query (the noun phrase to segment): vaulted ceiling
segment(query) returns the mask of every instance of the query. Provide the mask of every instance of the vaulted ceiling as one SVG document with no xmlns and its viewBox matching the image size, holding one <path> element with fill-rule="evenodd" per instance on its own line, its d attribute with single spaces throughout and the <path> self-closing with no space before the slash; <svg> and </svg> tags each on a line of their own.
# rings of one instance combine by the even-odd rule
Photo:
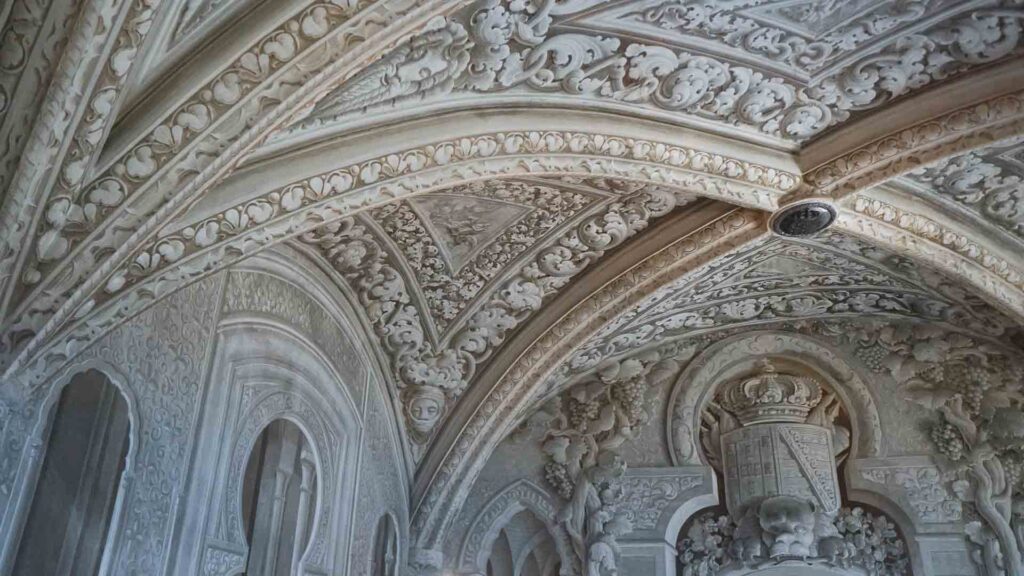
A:
<svg viewBox="0 0 1024 576">
<path fill-rule="evenodd" d="M 421 469 L 418 491 L 449 472 L 446 467 L 511 366 L 559 325 L 590 309 L 553 347 L 570 347 L 546 377 L 564 380 L 596 361 L 684 333 L 723 327 L 853 316 L 937 323 L 1011 346 L 1024 314 L 1024 50 L 1020 39 L 1024 10 L 1015 0 L 614 0 L 377 0 L 14 0 L 4 11 L 0 68 L 0 312 L 3 379 L 42 381 L 107 330 L 181 287 L 282 242 L 331 275 L 366 320 L 366 338 L 386 361 L 398 406 L 404 406 L 410 454 Z M 771 214 L 805 198 L 829 202 L 839 214 L 831 232 L 806 241 L 774 237 L 767 226 Z M 411 419 L 408 406 L 421 394 L 440 396 L 443 409 L 434 419 Z M 533 382 L 523 407 L 552 392 Z"/>
</svg>

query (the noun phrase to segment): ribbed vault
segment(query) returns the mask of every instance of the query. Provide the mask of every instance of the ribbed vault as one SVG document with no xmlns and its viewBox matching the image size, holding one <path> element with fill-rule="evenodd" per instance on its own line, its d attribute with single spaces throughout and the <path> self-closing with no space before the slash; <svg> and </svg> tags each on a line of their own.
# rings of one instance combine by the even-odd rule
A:
<svg viewBox="0 0 1024 576">
<path fill-rule="evenodd" d="M 328 277 L 362 319 L 363 338 L 379 357 L 410 468 L 417 470 L 412 495 L 416 544 L 427 565 L 488 457 L 508 432 L 540 404 L 609 359 L 633 356 L 673 341 L 720 332 L 844 322 L 927 324 L 1003 348 L 1021 347 L 1017 330 L 1024 318 L 1024 80 L 1021 4 L 1010 0 L 878 2 L 642 0 L 377 0 L 16 0 L 1 10 L 3 54 L 0 70 L 0 363 L 3 386 L 32 388 L 48 381 L 103 336 L 176 292 L 280 245 Z M 831 230 L 812 239 L 784 239 L 769 232 L 770 215 L 808 198 L 828 203 L 838 214 Z"/>
</svg>

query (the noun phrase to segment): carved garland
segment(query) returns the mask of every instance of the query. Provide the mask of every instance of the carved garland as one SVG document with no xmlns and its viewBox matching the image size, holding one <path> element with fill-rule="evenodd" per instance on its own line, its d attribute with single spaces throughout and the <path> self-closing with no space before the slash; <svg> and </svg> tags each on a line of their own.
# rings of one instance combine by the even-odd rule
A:
<svg viewBox="0 0 1024 576">
<path fill-rule="evenodd" d="M 300 240 L 318 248 L 354 289 L 385 349 L 389 353 L 399 386 L 405 389 L 404 400 L 414 437 L 421 442 L 426 441 L 445 411 L 442 399 L 456 400 L 471 380 L 478 367 L 504 339 L 506 334 L 532 314 L 563 285 L 608 250 L 615 247 L 647 226 L 652 219 L 664 215 L 681 203 L 671 192 L 656 189 L 633 194 L 611 204 L 535 255 L 530 263 L 502 283 L 452 336 L 447 347 L 435 350 L 425 333 L 421 312 L 412 302 L 404 280 L 378 239 L 354 219 L 344 219 L 303 235 Z M 435 410 L 430 414 L 416 414 L 423 410 Z"/>
<path fill-rule="evenodd" d="M 828 196 L 839 199 L 882 182 L 916 168 L 922 164 L 950 156 L 1024 132 L 1024 91 L 995 98 L 950 112 L 886 136 L 842 155 L 808 171 L 805 175 L 806 185 L 800 196 Z"/>
<path fill-rule="evenodd" d="M 18 171 L 9 170 L 8 175 L 14 175 L 0 210 L 0 272 L 0 296 L 6 300 L 8 293 L 16 283 L 15 273 L 16 259 L 23 247 L 20 241 L 31 233 L 32 220 L 36 212 L 36 206 L 51 173 L 48 169 L 62 149 L 72 124 L 79 116 L 81 100 L 75 96 L 90 92 L 89 84 L 93 77 L 86 72 L 90 69 L 88 64 L 100 59 L 107 43 L 96 41 L 97 36 L 103 37 L 101 31 L 116 29 L 116 21 L 122 4 L 121 0 L 101 0 L 97 1 L 84 1 L 73 32 L 56 66 L 42 106 L 22 150 Z M 18 10 L 26 6 L 27 2 L 19 2 L 11 14 L 17 19 Z M 43 13 L 42 7 L 36 6 L 33 10 Z M 4 39 L 15 38 L 5 34 Z M 9 162 L 5 162 L 6 167 L 12 168 Z"/>
<path fill-rule="evenodd" d="M 311 177 L 219 214 L 148 245 L 115 273 L 112 269 L 119 262 L 115 256 L 104 261 L 90 281 L 79 287 L 71 300 L 62 304 L 55 315 L 50 311 L 29 315 L 14 327 L 35 332 L 36 336 L 7 371 L 10 376 L 32 358 L 33 381 L 53 362 L 94 338 L 97 330 L 128 317 L 187 282 L 192 281 L 288 237 L 300 234 L 336 216 L 352 212 L 382 198 L 395 198 L 488 176 L 524 173 L 563 174 L 645 180 L 732 202 L 771 208 L 777 196 L 796 187 L 799 177 L 789 173 L 719 155 L 667 144 L 608 135 L 567 132 L 517 132 L 461 138 L 384 156 L 345 168 Z M 79 303 L 92 293 L 94 300 L 85 304 L 93 310 L 55 342 L 48 342 Z M 39 354 L 43 345 L 50 349 L 59 345 L 63 351 L 44 360 Z M 118 307 L 103 306 L 104 302 L 120 291 Z M 532 155 L 530 163 L 521 162 L 524 154 Z M 98 284 L 106 286 L 102 293 L 94 293 Z M 184 266 L 186 254 L 194 257 Z"/>
<path fill-rule="evenodd" d="M 190 146 L 191 154 L 177 156 L 183 165 L 174 170 L 150 166 L 152 147 L 140 158 L 123 156 L 119 173 L 126 178 L 133 169 L 152 171 L 154 179 L 126 184 L 121 181 L 111 190 L 96 188 L 107 198 L 117 197 L 117 208 L 104 209 L 98 204 L 87 211 L 84 205 L 68 204 L 53 213 L 62 223 L 77 222 L 72 228 L 86 235 L 100 222 L 93 217 L 109 214 L 132 221 L 117 229 L 107 226 L 91 240 L 103 248 L 83 252 L 79 245 L 74 273 L 60 277 L 60 286 L 49 285 L 48 296 L 25 299 L 13 332 L 36 332 L 69 298 L 76 299 L 83 295 L 81 287 L 90 283 L 85 276 L 98 269 L 106 272 L 161 224 L 216 176 L 221 175 L 276 122 L 295 111 L 298 103 L 313 97 L 316 91 L 298 90 L 302 84 L 319 85 L 352 66 L 356 44 L 369 41 L 368 36 L 360 33 L 363 28 L 401 33 L 403 28 L 388 29 L 385 24 L 402 21 L 406 13 L 428 8 L 406 3 L 394 8 L 388 3 L 379 3 L 368 10 L 353 15 L 350 26 L 339 26 L 337 31 L 323 28 L 325 7 L 313 7 L 306 15 L 311 19 L 290 21 L 281 34 L 317 33 L 322 39 L 309 45 L 324 48 L 291 54 L 281 68 L 272 74 L 271 54 L 261 52 L 265 48 L 280 56 L 273 38 L 266 38 L 234 64 L 233 72 L 240 76 L 237 82 L 232 81 L 220 93 L 230 93 L 241 85 L 241 76 L 251 79 L 263 74 L 267 81 L 259 85 L 264 98 L 240 97 L 239 104 L 225 109 L 219 122 L 202 122 L 205 126 L 232 133 L 219 135 L 215 141 L 198 139 Z M 175 128 L 177 112 L 151 134 L 153 142 L 146 143 L 163 151 L 180 149 L 175 142 L 191 132 L 192 120 L 183 116 L 184 124 Z M 9 247 L 21 247 L 27 223 L 18 224 L 27 210 L 15 210 L 8 214 L 13 225 L 3 228 L 12 235 L 4 238 Z M 168 199 L 157 205 L 149 201 L 150 196 L 137 191 L 154 183 L 163 189 Z M 192 104 L 204 107 L 217 88 L 212 84 L 193 96 Z M 71 241 L 59 234 L 50 238 L 59 246 Z M 281 102 L 281 106 L 269 110 L 263 105 L 270 100 Z M 121 185 L 137 192 L 130 196 L 121 195 Z M 96 259 L 109 253 L 113 251 L 112 261 Z M 330 57 L 334 52 L 348 54 L 332 61 Z M 372 38 L 375 48 L 388 40 Z M 11 344 L 7 342 L 3 351 L 10 353 Z M 191 104 L 186 103 L 179 110 L 183 113 Z M 88 202 L 86 191 L 78 196 Z M 293 47 L 300 44 L 280 40 Z M 48 264 L 51 268 L 59 264 L 55 261 Z"/>
</svg>

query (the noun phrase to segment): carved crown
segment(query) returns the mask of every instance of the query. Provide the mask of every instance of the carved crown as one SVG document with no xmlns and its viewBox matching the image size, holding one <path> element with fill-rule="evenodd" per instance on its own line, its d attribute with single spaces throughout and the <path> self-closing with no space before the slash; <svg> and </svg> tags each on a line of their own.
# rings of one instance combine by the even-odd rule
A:
<svg viewBox="0 0 1024 576">
<path fill-rule="evenodd" d="M 804 422 L 810 411 L 822 400 L 822 387 L 812 378 L 781 373 L 777 372 L 769 359 L 763 359 L 761 373 L 733 381 L 727 384 L 719 396 L 719 403 L 721 407 L 736 416 L 743 425 L 747 425 L 765 422 Z"/>
</svg>

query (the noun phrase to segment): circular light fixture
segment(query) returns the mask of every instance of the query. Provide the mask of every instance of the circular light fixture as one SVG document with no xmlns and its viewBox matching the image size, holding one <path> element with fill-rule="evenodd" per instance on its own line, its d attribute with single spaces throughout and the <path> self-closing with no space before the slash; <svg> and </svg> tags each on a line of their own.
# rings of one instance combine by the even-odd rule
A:
<svg viewBox="0 0 1024 576">
<path fill-rule="evenodd" d="M 771 227 L 774 232 L 783 236 L 800 237 L 813 235 L 827 228 L 835 221 L 836 211 L 829 203 L 817 201 L 808 201 L 786 207 L 774 215 L 771 222 Z"/>
</svg>

